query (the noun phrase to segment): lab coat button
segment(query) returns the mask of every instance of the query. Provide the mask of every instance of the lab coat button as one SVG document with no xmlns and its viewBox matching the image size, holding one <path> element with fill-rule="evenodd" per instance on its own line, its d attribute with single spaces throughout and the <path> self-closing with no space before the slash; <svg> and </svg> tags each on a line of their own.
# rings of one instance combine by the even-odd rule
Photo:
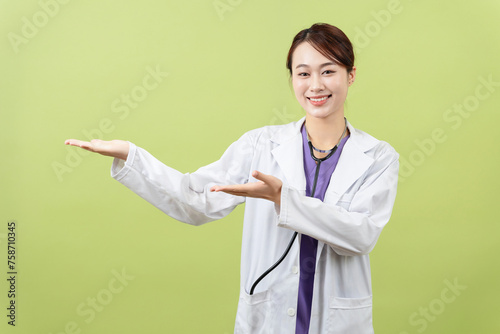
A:
<svg viewBox="0 0 500 334">
<path fill-rule="evenodd" d="M 293 266 L 292 269 L 291 268 L 293 274 L 297 274 L 298 272 L 298 267 L 297 266 Z"/>
<path fill-rule="evenodd" d="M 295 314 L 295 309 L 293 308 L 289 308 L 287 311 L 288 315 L 291 317 L 293 317 Z"/>
</svg>

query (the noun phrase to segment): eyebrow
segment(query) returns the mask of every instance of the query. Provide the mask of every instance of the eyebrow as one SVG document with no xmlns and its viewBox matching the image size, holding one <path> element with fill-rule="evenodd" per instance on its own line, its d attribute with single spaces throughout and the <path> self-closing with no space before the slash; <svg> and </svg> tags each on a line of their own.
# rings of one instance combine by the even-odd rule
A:
<svg viewBox="0 0 500 334">
<path fill-rule="evenodd" d="M 324 63 L 320 65 L 320 69 L 321 68 L 325 66 L 332 65 L 337 65 L 337 63 L 333 62 L 326 62 L 328 63 Z M 296 66 L 296 69 L 302 67 L 309 67 L 309 65 L 305 64 L 300 64 Z"/>
</svg>

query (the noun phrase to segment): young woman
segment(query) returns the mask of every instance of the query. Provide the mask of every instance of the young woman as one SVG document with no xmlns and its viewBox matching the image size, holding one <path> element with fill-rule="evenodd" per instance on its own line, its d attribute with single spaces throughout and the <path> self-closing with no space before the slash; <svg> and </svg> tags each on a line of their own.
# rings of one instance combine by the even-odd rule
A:
<svg viewBox="0 0 500 334">
<path fill-rule="evenodd" d="M 183 174 L 163 164 L 143 149 L 129 142 L 119 140 L 86 142 L 70 139 L 65 143 L 115 158 L 110 169 L 113 177 L 173 218 L 189 224 L 198 225 L 224 217 L 240 204 L 246 201 L 241 260 L 241 285 L 235 329 L 235 333 L 334 333 L 357 334 L 372 333 L 372 297 L 369 255 L 391 214 L 396 194 L 399 163 L 397 153 L 390 145 L 354 128 L 344 117 L 344 101 L 356 75 L 352 45 L 346 35 L 336 27 L 326 24 L 316 24 L 296 34 L 288 54 L 287 64 L 296 98 L 305 111 L 305 117 L 294 123 L 260 128 L 248 132 L 230 146 L 219 160 L 192 173 Z"/>
</svg>

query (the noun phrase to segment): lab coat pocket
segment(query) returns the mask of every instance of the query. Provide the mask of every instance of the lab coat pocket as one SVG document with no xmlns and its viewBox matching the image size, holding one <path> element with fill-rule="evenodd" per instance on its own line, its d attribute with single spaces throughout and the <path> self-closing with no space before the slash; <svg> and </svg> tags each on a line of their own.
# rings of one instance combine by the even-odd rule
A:
<svg viewBox="0 0 500 334">
<path fill-rule="evenodd" d="M 271 300 L 270 295 L 272 291 L 268 290 L 250 295 L 244 292 L 241 294 L 239 302 L 235 326 L 235 333 L 240 334 L 248 333 L 255 334 L 260 333 L 258 334 L 270 333 L 272 326 L 272 313 Z"/>
<path fill-rule="evenodd" d="M 346 298 L 332 297 L 330 303 L 328 333 L 333 334 L 350 334 L 354 333 L 359 334 L 373 334 L 372 317 L 372 296 L 360 298 Z"/>
</svg>

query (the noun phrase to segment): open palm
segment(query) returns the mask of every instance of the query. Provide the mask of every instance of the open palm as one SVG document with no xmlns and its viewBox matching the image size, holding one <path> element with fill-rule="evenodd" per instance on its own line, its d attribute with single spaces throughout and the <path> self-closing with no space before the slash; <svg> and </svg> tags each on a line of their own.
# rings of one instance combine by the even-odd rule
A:
<svg viewBox="0 0 500 334">
<path fill-rule="evenodd" d="M 232 195 L 259 198 L 269 200 L 279 205 L 280 205 L 282 182 L 281 180 L 271 175 L 267 175 L 258 171 L 254 171 L 251 175 L 260 181 L 243 184 L 213 186 L 210 190 L 213 192 L 217 192 L 221 191 Z"/>
<path fill-rule="evenodd" d="M 88 151 L 98 153 L 102 155 L 109 156 L 121 159 L 126 160 L 128 155 L 129 149 L 129 143 L 125 141 L 121 140 L 117 140 L 105 141 L 98 139 L 94 139 L 89 142 L 75 139 L 69 139 L 65 141 L 66 145 L 76 146 L 84 149 Z"/>
</svg>

